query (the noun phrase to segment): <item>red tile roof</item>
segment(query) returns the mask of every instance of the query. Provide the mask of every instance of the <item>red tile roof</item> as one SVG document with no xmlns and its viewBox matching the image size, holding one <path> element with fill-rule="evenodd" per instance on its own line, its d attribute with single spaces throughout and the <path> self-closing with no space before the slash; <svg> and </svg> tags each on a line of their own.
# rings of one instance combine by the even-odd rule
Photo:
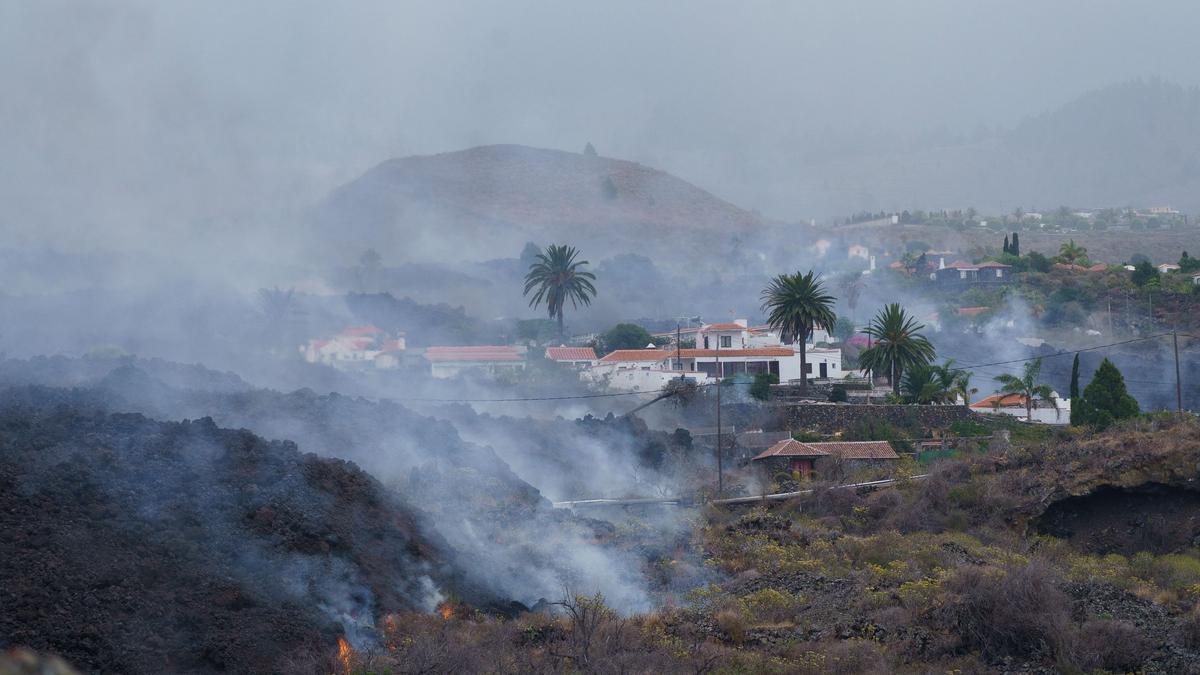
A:
<svg viewBox="0 0 1200 675">
<path fill-rule="evenodd" d="M 747 328 L 737 323 L 717 323 L 707 325 L 702 328 L 703 331 L 727 331 L 744 330 Z"/>
<path fill-rule="evenodd" d="M 381 350 L 383 352 L 388 352 L 403 351 L 405 347 L 398 338 L 397 340 L 390 340 L 383 343 Z"/>
<path fill-rule="evenodd" d="M 982 409 L 989 409 L 1013 407 L 1026 408 L 1026 397 L 1022 394 L 1012 393 L 1010 394 L 995 394 L 987 397 L 970 405 L 971 408 Z"/>
<path fill-rule="evenodd" d="M 431 361 L 521 361 L 525 358 L 515 347 L 509 346 L 433 346 L 426 349 L 425 358 Z"/>
<path fill-rule="evenodd" d="M 767 450 L 752 459 L 756 460 L 767 459 L 773 457 L 812 457 L 835 456 L 845 459 L 895 459 L 899 458 L 888 442 L 884 441 L 834 442 L 823 442 L 805 443 L 790 438 L 777 443 Z"/>
<path fill-rule="evenodd" d="M 985 313 L 991 309 L 988 307 L 961 307 L 956 309 L 956 314 L 960 316 L 976 316 Z"/>
<path fill-rule="evenodd" d="M 593 348 L 589 347 L 570 347 L 560 346 L 558 347 L 548 347 L 545 351 L 546 358 L 557 361 L 567 361 L 596 360 L 597 357 Z"/>
</svg>

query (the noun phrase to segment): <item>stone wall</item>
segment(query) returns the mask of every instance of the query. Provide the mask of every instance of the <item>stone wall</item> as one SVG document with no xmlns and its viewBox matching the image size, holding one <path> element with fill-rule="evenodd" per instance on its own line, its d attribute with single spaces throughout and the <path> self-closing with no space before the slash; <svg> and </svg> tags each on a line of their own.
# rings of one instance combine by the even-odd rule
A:
<svg viewBox="0 0 1200 675">
<path fill-rule="evenodd" d="M 925 429 L 939 429 L 948 427 L 956 421 L 973 418 L 974 414 L 967 406 L 947 405 L 924 406 L 912 405 L 823 404 L 792 404 L 779 407 L 778 422 L 782 429 L 792 431 L 809 430 L 824 433 L 832 433 L 843 430 L 868 417 L 885 421 L 895 426 L 911 426 L 915 424 Z"/>
</svg>

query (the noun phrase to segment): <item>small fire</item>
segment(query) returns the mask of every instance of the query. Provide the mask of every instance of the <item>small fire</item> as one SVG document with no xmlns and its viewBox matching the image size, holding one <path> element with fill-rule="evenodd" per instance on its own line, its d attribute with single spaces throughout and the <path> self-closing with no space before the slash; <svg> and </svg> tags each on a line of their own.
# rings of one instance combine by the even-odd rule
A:
<svg viewBox="0 0 1200 675">
<path fill-rule="evenodd" d="M 442 602 L 437 607 L 437 611 L 445 621 L 454 617 L 455 612 L 452 604 L 448 602 Z"/>
<path fill-rule="evenodd" d="M 337 657 L 339 662 L 342 666 L 345 673 L 351 673 L 351 659 L 353 655 L 353 651 L 347 640 L 343 637 L 339 637 L 337 641 L 338 651 Z"/>
</svg>

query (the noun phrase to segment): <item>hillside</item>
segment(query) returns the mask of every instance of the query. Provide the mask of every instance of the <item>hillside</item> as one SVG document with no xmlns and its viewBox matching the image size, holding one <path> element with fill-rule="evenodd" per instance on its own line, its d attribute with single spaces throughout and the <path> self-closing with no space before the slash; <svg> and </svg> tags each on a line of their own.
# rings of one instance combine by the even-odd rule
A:
<svg viewBox="0 0 1200 675">
<path fill-rule="evenodd" d="M 429 156 L 415 156 L 385 161 L 354 181 L 335 190 L 313 215 L 318 234 L 330 237 L 326 240 L 356 252 L 373 245 L 392 257 L 453 252 L 457 258 L 492 258 L 505 253 L 515 255 L 526 240 L 541 243 L 568 241 L 592 251 L 614 253 L 672 246 L 674 237 L 684 235 L 684 247 L 699 251 L 705 243 L 725 241 L 733 234 L 751 234 L 762 227 L 762 219 L 672 175 L 633 162 L 589 155 L 514 145 L 493 145 Z"/>
<path fill-rule="evenodd" d="M 950 209 L 973 206 L 985 212 L 1008 212 L 1017 207 L 1050 210 L 1064 204 L 1081 208 L 1169 205 L 1186 212 L 1200 211 L 1200 164 L 1195 160 L 1200 149 L 1200 90 L 1152 80 L 1119 83 L 1083 94 L 1065 104 L 1019 121 L 1013 128 L 974 138 L 946 136 L 909 146 L 882 147 L 811 164 L 801 170 L 797 193 L 812 195 L 805 209 L 825 216 L 857 210 Z"/>
</svg>

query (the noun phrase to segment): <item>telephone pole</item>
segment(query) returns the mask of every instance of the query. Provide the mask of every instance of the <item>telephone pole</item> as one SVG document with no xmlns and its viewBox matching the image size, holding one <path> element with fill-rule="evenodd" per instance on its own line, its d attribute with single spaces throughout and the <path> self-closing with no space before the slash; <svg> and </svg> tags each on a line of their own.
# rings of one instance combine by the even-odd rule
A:
<svg viewBox="0 0 1200 675">
<path fill-rule="evenodd" d="M 718 475 L 718 497 L 723 494 L 723 470 L 722 447 L 721 404 L 722 376 L 720 360 L 720 338 L 718 335 L 716 347 L 717 396 L 717 408 L 716 412 L 717 434 L 716 448 Z"/>
<path fill-rule="evenodd" d="M 1172 331 L 1175 365 L 1176 382 L 1177 404 L 1177 412 L 1182 419 L 1183 414 L 1181 376 L 1179 359 L 1178 344 L 1178 335 L 1177 331 Z"/>
</svg>

